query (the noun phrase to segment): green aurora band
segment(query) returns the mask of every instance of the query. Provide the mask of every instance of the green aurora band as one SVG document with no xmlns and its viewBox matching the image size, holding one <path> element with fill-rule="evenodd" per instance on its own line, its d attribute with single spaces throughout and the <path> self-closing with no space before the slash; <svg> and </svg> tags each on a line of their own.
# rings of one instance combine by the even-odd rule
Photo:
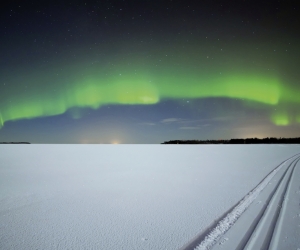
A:
<svg viewBox="0 0 300 250">
<path fill-rule="evenodd" d="M 290 118 L 287 113 L 276 113 L 271 116 L 271 119 L 274 124 L 278 126 L 285 126 L 290 124 Z"/>
<path fill-rule="evenodd" d="M 90 76 L 68 85 L 64 84 L 54 93 L 46 90 L 36 89 L 30 93 L 27 92 L 16 95 L 10 95 L 9 102 L 2 97 L 0 109 L 0 129 L 8 121 L 13 121 L 23 119 L 60 115 L 73 108 L 88 108 L 97 109 L 104 105 L 112 104 L 127 105 L 146 105 L 155 104 L 164 99 L 200 98 L 221 97 L 238 99 L 247 101 L 251 101 L 274 106 L 284 103 L 300 104 L 300 95 L 297 94 L 297 90 L 290 89 L 283 84 L 278 77 L 266 75 L 252 74 L 235 74 L 221 75 L 217 77 L 213 76 L 207 76 L 203 77 L 198 74 L 184 74 L 180 73 L 158 74 L 153 75 L 147 74 L 128 74 L 116 74 L 104 77 L 100 76 Z M 287 112 L 279 111 L 281 112 L 271 114 L 270 120 L 276 125 L 283 126 L 295 122 L 300 123 L 300 115 L 294 117 L 290 117 Z M 74 118 L 78 118 L 75 114 Z"/>
</svg>

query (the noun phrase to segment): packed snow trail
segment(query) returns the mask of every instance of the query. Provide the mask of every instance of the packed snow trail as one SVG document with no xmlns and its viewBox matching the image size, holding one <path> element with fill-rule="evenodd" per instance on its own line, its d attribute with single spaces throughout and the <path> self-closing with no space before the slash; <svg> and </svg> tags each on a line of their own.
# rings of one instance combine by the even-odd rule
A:
<svg viewBox="0 0 300 250">
<path fill-rule="evenodd" d="M 275 227 L 282 207 L 283 201 L 293 173 L 296 165 L 300 159 L 298 158 L 291 163 L 280 182 L 278 187 L 276 187 L 276 190 L 271 199 L 268 203 L 268 205 L 264 213 L 254 231 L 253 231 L 251 236 L 245 247 L 245 249 L 249 250 L 254 249 L 269 249 L 270 243 L 273 238 L 274 232 Z M 276 247 L 272 249 L 277 249 Z"/>
<path fill-rule="evenodd" d="M 230 249 L 281 249 L 278 247 L 281 237 L 282 232 L 281 227 L 285 220 L 288 204 L 288 198 L 284 199 L 287 192 L 291 193 L 291 186 L 296 183 L 300 183 L 295 180 L 295 169 L 300 157 L 296 155 L 283 162 L 270 173 L 249 193 L 236 205 L 189 243 L 180 249 L 185 250 Z M 297 192 L 300 194 L 300 188 Z M 253 202 L 257 199 L 259 201 Z"/>
<path fill-rule="evenodd" d="M 300 187 L 300 165 L 298 161 L 298 166 L 294 167 L 292 176 L 287 189 L 279 216 L 272 239 L 270 245 L 270 249 L 294 249 L 295 242 L 298 250 L 300 246 L 300 241 L 299 237 L 300 233 Z"/>
</svg>

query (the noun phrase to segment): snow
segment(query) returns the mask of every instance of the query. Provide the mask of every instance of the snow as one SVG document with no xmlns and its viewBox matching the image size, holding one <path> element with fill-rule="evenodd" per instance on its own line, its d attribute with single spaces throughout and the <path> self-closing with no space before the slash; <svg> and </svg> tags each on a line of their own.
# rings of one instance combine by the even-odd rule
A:
<svg viewBox="0 0 300 250">
<path fill-rule="evenodd" d="M 34 145 L 0 145 L 0 249 L 146 249 L 179 249 L 206 228 L 217 218 L 247 195 L 266 176 L 282 162 L 288 158 L 300 152 L 300 145 Z"/>
<path fill-rule="evenodd" d="M 225 232 L 227 232 L 243 213 L 252 203 L 257 197 L 262 190 L 267 186 L 277 172 L 281 167 L 283 165 L 280 165 L 269 174 L 268 175 L 256 188 L 244 197 L 239 203 L 231 212 L 227 214 L 225 218 L 220 221 L 217 225 L 205 238 L 196 248 L 198 250 L 202 250 L 209 249 L 215 244 L 216 240 L 223 236 Z"/>
<path fill-rule="evenodd" d="M 282 210 L 279 216 L 278 222 L 276 226 L 277 228 L 275 236 L 271 243 L 271 247 L 275 246 L 279 249 L 295 249 L 300 246 L 300 241 L 299 237 L 300 233 L 300 202 L 299 204 L 300 198 L 300 168 L 298 162 L 298 169 L 297 166 L 294 170 L 295 173 L 292 176 L 291 181 L 291 185 L 289 185 L 286 193 L 284 201 L 283 200 Z"/>
<path fill-rule="evenodd" d="M 295 219 L 297 216 L 299 197 L 295 188 L 296 186 L 299 190 L 300 176 L 294 171 L 300 168 L 298 164 L 300 157 L 298 153 L 296 156 L 292 157 L 281 164 L 262 180 L 257 187 L 248 194 L 235 206 L 230 211 L 225 213 L 225 218 L 217 221 L 204 232 L 203 232 L 190 242 L 184 249 L 193 249 L 197 250 L 204 249 L 212 249 L 216 250 L 221 249 L 294 249 L 300 245 L 299 237 L 294 237 L 300 234 L 300 220 Z"/>
</svg>

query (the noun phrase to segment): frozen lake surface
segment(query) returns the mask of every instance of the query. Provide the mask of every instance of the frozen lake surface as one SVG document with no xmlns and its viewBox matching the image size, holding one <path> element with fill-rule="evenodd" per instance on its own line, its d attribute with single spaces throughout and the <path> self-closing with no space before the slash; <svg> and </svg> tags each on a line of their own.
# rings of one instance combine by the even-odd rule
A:
<svg viewBox="0 0 300 250">
<path fill-rule="evenodd" d="M 283 161 L 300 152 L 300 145 L 0 145 L 0 249 L 126 249 L 130 250 L 177 249 L 184 245 L 240 200 L 267 175 Z"/>
</svg>

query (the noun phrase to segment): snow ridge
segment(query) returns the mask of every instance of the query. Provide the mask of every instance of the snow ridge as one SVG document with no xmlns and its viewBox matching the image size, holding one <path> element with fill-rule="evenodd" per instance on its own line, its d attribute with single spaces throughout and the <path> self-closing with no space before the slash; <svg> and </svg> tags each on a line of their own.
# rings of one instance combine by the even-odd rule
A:
<svg viewBox="0 0 300 250">
<path fill-rule="evenodd" d="M 295 159 L 289 166 L 283 177 L 280 182 L 279 185 L 271 199 L 268 203 L 268 205 L 263 215 L 248 241 L 247 246 L 246 244 L 245 249 L 284 249 L 282 248 L 278 248 L 278 242 L 279 236 L 281 229 L 280 221 L 283 220 L 278 218 L 282 215 L 283 211 L 282 210 L 284 199 L 286 195 L 288 187 L 292 185 L 291 180 L 296 166 L 300 158 Z M 269 248 L 270 242 L 273 241 L 273 247 Z"/>
<path fill-rule="evenodd" d="M 281 164 L 270 173 L 265 178 L 257 187 L 245 196 L 232 211 L 227 214 L 217 225 L 204 239 L 194 250 L 204 250 L 211 249 L 212 247 L 233 225 L 243 213 L 257 197 L 259 194 L 268 184 L 275 175 L 281 168 L 290 158 Z"/>
</svg>

